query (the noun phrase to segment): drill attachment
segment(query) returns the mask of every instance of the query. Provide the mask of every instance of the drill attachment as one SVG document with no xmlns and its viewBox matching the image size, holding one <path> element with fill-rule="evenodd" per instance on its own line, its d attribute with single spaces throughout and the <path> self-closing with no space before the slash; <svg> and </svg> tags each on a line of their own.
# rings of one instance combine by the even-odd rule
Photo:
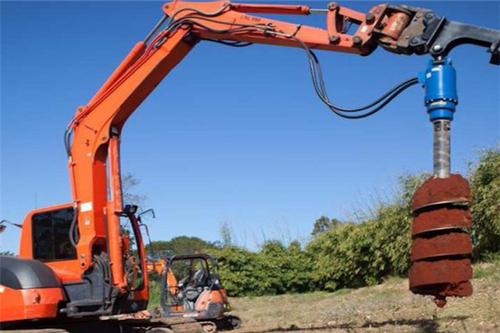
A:
<svg viewBox="0 0 500 333">
<path fill-rule="evenodd" d="M 418 294 L 434 296 L 436 304 L 440 307 L 446 305 L 446 296 L 470 296 L 472 292 L 472 286 L 470 282 L 472 275 L 471 261 L 472 245 L 468 231 L 471 227 L 471 217 L 469 206 L 471 195 L 467 180 L 457 174 L 453 174 L 446 178 L 433 177 L 424 182 L 414 195 L 412 203 L 413 219 L 412 229 L 411 266 L 409 279 L 411 291 Z"/>
<path fill-rule="evenodd" d="M 433 155 L 434 169 L 433 176 L 424 182 L 414 195 L 412 202 L 413 221 L 412 226 L 411 265 L 409 278 L 410 290 L 415 293 L 425 295 L 434 295 L 437 306 L 442 307 L 446 304 L 446 296 L 470 296 L 472 292 L 472 270 L 471 266 L 472 244 L 469 234 L 472 220 L 469 205 L 471 198 L 470 188 L 467 180 L 458 174 L 450 174 L 450 135 L 451 125 L 458 100 L 456 88 L 456 72 L 450 59 L 432 60 L 420 78 L 426 90 L 425 103 L 430 120 L 433 124 L 434 151 Z"/>
</svg>

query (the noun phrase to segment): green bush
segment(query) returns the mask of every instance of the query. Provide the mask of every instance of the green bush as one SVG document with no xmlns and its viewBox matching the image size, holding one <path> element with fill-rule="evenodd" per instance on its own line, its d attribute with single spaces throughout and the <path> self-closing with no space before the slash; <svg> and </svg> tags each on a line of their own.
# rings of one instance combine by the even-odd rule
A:
<svg viewBox="0 0 500 333">
<path fill-rule="evenodd" d="M 258 295 L 261 288 L 258 279 L 259 272 L 256 254 L 241 248 L 231 246 L 219 250 L 213 251 L 210 253 L 218 258 L 219 267 L 219 273 L 223 284 L 230 296 Z"/>
<path fill-rule="evenodd" d="M 262 247 L 261 251 L 256 253 L 240 248 L 232 246 L 223 248 L 216 251 L 212 251 L 212 254 L 218 257 L 219 267 L 219 272 L 224 286 L 231 296 L 278 294 L 290 292 L 304 292 L 310 290 L 309 285 L 309 261 L 305 253 L 298 242 L 292 242 L 287 248 L 280 241 L 267 241 Z"/>
<path fill-rule="evenodd" d="M 477 164 L 472 170 L 469 177 L 473 196 L 473 202 L 471 209 L 473 220 L 473 225 L 474 257 L 479 259 L 489 254 L 500 252 L 500 148 L 494 148 L 484 151 L 481 155 Z"/>
<path fill-rule="evenodd" d="M 153 309 L 160 307 L 161 289 L 161 283 L 160 281 L 156 279 L 152 279 L 151 281 L 150 279 L 149 290 L 149 295 L 148 308 L 152 310 Z"/>
</svg>

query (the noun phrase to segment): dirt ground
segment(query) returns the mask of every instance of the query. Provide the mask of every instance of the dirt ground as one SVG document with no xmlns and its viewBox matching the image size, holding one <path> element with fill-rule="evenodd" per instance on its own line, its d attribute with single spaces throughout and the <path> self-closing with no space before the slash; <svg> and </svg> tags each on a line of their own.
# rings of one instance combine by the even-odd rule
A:
<svg viewBox="0 0 500 333">
<path fill-rule="evenodd" d="M 435 306 L 431 298 L 413 295 L 408 289 L 408 280 L 392 277 L 380 285 L 353 290 L 340 290 L 334 293 L 317 293 L 260 297 L 231 298 L 234 313 L 242 318 L 243 326 L 234 333 L 256 333 L 293 331 L 294 332 L 440 332 L 500 332 L 500 259 L 490 263 L 479 264 L 474 267 L 474 293 L 472 297 L 460 299 L 450 299 L 445 308 L 440 309 Z"/>
</svg>

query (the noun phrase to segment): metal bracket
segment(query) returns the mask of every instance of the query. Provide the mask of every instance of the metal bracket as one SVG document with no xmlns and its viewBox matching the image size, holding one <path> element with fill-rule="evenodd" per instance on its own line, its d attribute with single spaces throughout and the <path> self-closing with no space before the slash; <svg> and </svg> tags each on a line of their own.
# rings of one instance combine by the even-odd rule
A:
<svg viewBox="0 0 500 333">
<path fill-rule="evenodd" d="M 430 40 L 431 42 L 429 49 L 430 54 L 435 57 L 441 57 L 445 56 L 455 47 L 462 44 L 471 44 L 486 47 L 491 54 L 490 64 L 500 65 L 500 59 L 499 55 L 500 51 L 500 31 L 452 21 L 448 21 L 443 18 L 443 22 L 436 31 L 434 39 Z"/>
<path fill-rule="evenodd" d="M 411 20 L 395 43 L 384 43 L 384 40 L 380 40 L 381 45 L 391 52 L 409 54 L 430 54 L 435 58 L 443 58 L 447 56 L 453 48 L 459 45 L 466 44 L 471 44 L 486 47 L 491 55 L 490 63 L 500 65 L 500 31 L 448 20 L 444 17 L 439 16 L 427 9 L 405 6 L 400 7 L 412 14 Z"/>
</svg>

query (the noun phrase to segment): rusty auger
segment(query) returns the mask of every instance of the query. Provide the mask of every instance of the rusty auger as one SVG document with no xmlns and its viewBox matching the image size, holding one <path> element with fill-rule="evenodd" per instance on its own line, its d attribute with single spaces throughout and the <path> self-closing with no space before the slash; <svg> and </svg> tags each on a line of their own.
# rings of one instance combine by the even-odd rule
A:
<svg viewBox="0 0 500 333">
<path fill-rule="evenodd" d="M 471 196 L 468 180 L 457 174 L 450 174 L 450 126 L 458 99 L 456 91 L 456 73 L 449 58 L 432 60 L 427 70 L 420 79 L 426 90 L 425 102 L 434 130 L 434 174 L 417 189 L 412 201 L 413 222 L 412 229 L 411 265 L 409 280 L 411 291 L 418 294 L 434 296 L 436 305 L 442 308 L 446 303 L 446 296 L 470 296 L 472 292 L 472 271 L 471 264 L 472 244 L 469 232 L 472 222 L 469 206 Z"/>
<path fill-rule="evenodd" d="M 412 204 L 413 215 L 411 259 L 412 265 L 410 273 L 410 288 L 412 292 L 425 295 L 434 295 L 436 304 L 440 307 L 446 305 L 446 296 L 471 296 L 473 287 L 469 281 L 472 277 L 471 259 L 472 245 L 468 231 L 471 226 L 471 215 L 469 210 L 470 192 L 467 180 L 456 173 L 446 178 L 429 178 L 415 193 Z"/>
</svg>

